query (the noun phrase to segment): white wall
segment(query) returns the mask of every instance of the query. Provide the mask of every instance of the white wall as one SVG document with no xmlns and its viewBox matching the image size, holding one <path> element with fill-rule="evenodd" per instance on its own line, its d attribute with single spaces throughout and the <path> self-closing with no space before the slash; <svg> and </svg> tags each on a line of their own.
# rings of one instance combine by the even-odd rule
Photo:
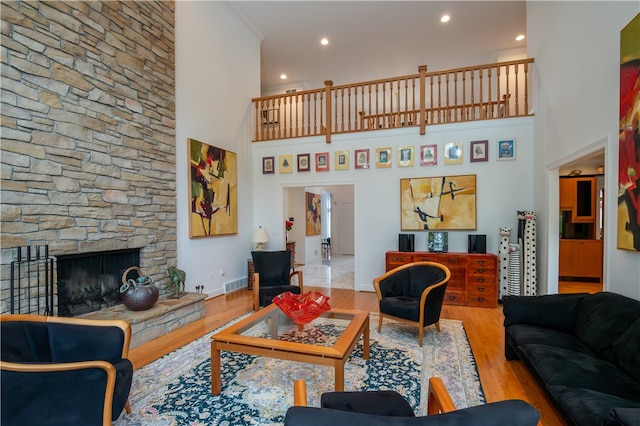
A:
<svg viewBox="0 0 640 426">
<path fill-rule="evenodd" d="M 545 212 L 539 227 L 539 239 L 547 251 L 539 252 L 544 276 L 557 287 L 557 205 L 558 191 L 557 170 L 559 159 L 568 161 L 585 156 L 586 152 L 604 148 L 606 159 L 604 269 L 604 289 L 640 299 L 640 254 L 616 249 L 617 203 L 618 133 L 619 101 L 619 32 L 640 10 L 640 1 L 612 2 L 549 2 L 527 1 L 527 26 L 528 56 L 535 58 L 537 100 L 535 145 L 541 148 L 536 151 L 535 176 L 535 203 L 537 211 Z"/>
<path fill-rule="evenodd" d="M 252 174 L 250 151 L 250 136 L 247 121 L 251 98 L 260 96 L 260 40 L 223 2 L 176 1 L 176 132 L 178 225 L 177 229 L 178 267 L 187 271 L 186 289 L 192 292 L 199 283 L 205 286 L 204 292 L 211 296 L 223 293 L 225 282 L 247 277 L 246 267 L 251 247 L 253 207 L 251 190 Z M 238 161 L 238 235 L 189 239 L 188 225 L 189 201 L 187 138 L 193 138 L 212 145 L 236 152 Z"/>
<path fill-rule="evenodd" d="M 384 257 L 387 250 L 397 250 L 400 230 L 400 178 L 469 174 L 477 174 L 477 229 L 472 231 L 449 231 L 449 251 L 467 251 L 467 234 L 487 234 L 487 252 L 498 253 L 498 227 L 503 226 L 517 227 L 516 211 L 533 209 L 533 117 L 496 120 L 490 120 L 428 127 L 426 135 L 420 136 L 417 128 L 405 128 L 344 135 L 333 135 L 331 144 L 326 144 L 323 137 L 295 139 L 252 144 L 254 174 L 253 189 L 255 220 L 267 228 L 273 241 L 284 243 L 282 219 L 285 215 L 282 206 L 284 188 L 290 186 L 323 186 L 354 184 L 355 218 L 355 289 L 373 291 L 372 279 L 384 272 Z M 317 173 L 314 166 L 311 172 L 261 175 L 263 157 L 274 156 L 277 162 L 279 155 L 309 153 L 314 160 L 317 152 L 329 152 L 331 171 Z M 413 167 L 397 167 L 397 148 L 402 145 L 414 145 L 416 152 L 422 144 L 438 144 L 438 164 L 434 166 L 420 166 L 418 161 Z M 500 138 L 515 138 L 517 146 L 515 161 L 496 161 L 496 140 Z M 464 142 L 464 162 L 460 165 L 445 165 L 443 155 L 444 145 L 449 142 Z M 489 162 L 469 163 L 469 141 L 489 139 Z M 373 152 L 379 147 L 391 147 L 393 167 L 386 169 L 376 169 Z M 372 168 L 354 170 L 354 149 L 371 148 Z M 335 170 L 333 153 L 338 150 L 349 150 L 349 170 Z M 426 232 L 416 232 L 416 249 L 426 250 Z"/>
</svg>

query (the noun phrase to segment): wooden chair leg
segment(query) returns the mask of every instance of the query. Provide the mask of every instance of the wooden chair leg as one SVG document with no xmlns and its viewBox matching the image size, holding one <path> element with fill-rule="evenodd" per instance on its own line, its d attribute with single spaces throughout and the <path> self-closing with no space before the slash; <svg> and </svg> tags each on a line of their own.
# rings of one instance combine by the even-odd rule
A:
<svg viewBox="0 0 640 426">
<path fill-rule="evenodd" d="M 441 332 L 439 321 L 435 323 L 436 330 L 439 332 Z"/>
<path fill-rule="evenodd" d="M 378 332 L 379 333 L 380 333 L 382 325 L 383 320 L 383 316 L 381 312 L 379 315 Z"/>
<path fill-rule="evenodd" d="M 424 327 L 422 327 L 419 325 L 418 324 L 419 330 L 418 329 L 419 337 L 419 347 L 422 347 L 423 345 L 423 339 Z"/>
<path fill-rule="evenodd" d="M 131 414 L 131 408 L 129 400 L 128 399 L 125 405 L 125 410 L 127 414 Z"/>
<path fill-rule="evenodd" d="M 300 379 L 294 380 L 294 406 L 307 406 L 306 382 Z"/>
</svg>

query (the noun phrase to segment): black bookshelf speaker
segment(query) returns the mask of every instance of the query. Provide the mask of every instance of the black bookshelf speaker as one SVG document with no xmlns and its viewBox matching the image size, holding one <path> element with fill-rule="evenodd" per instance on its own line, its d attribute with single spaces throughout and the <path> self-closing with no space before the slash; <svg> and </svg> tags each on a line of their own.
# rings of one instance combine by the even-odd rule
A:
<svg viewBox="0 0 640 426">
<path fill-rule="evenodd" d="M 414 234 L 399 234 L 399 251 L 404 252 L 413 252 L 415 247 L 414 240 Z"/>
<path fill-rule="evenodd" d="M 482 253 L 482 254 L 486 253 L 486 235 L 477 235 L 469 234 L 468 237 L 468 253 Z"/>
</svg>

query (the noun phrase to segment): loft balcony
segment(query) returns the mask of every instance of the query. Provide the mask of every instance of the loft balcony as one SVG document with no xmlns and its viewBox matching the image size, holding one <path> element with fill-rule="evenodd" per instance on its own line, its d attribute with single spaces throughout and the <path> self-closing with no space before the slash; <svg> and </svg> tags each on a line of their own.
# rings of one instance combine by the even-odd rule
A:
<svg viewBox="0 0 640 426">
<path fill-rule="evenodd" d="M 252 140 L 256 142 L 324 135 L 328 144 L 333 134 L 382 130 L 400 127 L 418 127 L 421 135 L 426 134 L 426 128 L 430 125 L 533 115 L 530 109 L 530 96 L 533 80 L 531 76 L 534 59 L 527 59 L 432 72 L 427 72 L 427 66 L 420 66 L 417 74 L 336 86 L 330 81 L 325 81 L 325 87 L 321 88 L 256 98 L 252 99 L 254 110 Z"/>
</svg>

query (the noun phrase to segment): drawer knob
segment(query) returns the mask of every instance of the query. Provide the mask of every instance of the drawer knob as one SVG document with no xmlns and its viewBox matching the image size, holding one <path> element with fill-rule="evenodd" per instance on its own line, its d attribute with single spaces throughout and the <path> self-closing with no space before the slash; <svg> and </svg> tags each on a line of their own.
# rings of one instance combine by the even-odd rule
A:
<svg viewBox="0 0 640 426">
<path fill-rule="evenodd" d="M 483 291 L 486 289 L 483 287 L 478 287 L 477 290 L 479 291 Z"/>
<path fill-rule="evenodd" d="M 456 296 L 454 296 L 450 295 L 449 298 L 449 300 L 455 300 L 456 298 Z"/>
<path fill-rule="evenodd" d="M 483 302 L 485 299 L 481 297 L 480 297 L 478 298 L 477 299 L 478 302 Z"/>
<path fill-rule="evenodd" d="M 485 278 L 481 277 L 479 277 L 478 280 L 478 282 L 485 282 Z"/>
<path fill-rule="evenodd" d="M 477 263 L 481 265 L 483 265 L 487 262 L 484 260 L 478 260 Z"/>
<path fill-rule="evenodd" d="M 484 273 L 487 271 L 484 269 L 478 269 L 478 273 Z"/>
</svg>

